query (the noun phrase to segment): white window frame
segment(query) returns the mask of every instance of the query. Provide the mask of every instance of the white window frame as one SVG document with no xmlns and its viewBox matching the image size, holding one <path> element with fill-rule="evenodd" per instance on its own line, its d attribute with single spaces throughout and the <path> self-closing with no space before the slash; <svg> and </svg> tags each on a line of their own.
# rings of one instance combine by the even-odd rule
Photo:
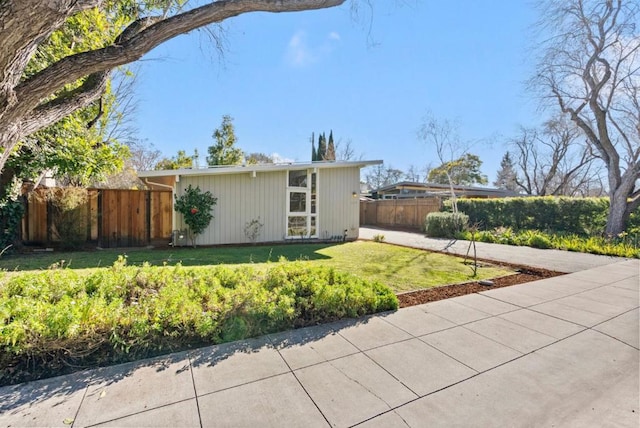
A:
<svg viewBox="0 0 640 428">
<path fill-rule="evenodd" d="M 300 239 L 301 235 L 289 235 L 289 217 L 306 217 L 306 229 L 307 233 L 301 237 L 308 239 L 319 237 L 319 177 L 318 170 L 314 169 L 306 169 L 307 177 L 307 187 L 289 186 L 289 174 L 292 172 L 298 172 L 303 170 L 288 170 L 286 176 L 286 194 L 285 239 Z M 305 193 L 305 212 L 291 212 L 291 193 Z M 311 213 L 312 201 L 312 181 L 314 173 L 316 182 L 315 195 L 315 213 Z M 312 235 L 308 233 L 312 230 L 312 218 L 315 218 L 315 233 Z"/>
</svg>

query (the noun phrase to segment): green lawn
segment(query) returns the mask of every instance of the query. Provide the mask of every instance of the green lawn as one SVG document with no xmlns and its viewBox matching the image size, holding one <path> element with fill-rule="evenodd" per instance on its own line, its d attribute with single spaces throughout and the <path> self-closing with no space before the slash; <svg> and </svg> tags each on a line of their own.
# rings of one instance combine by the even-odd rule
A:
<svg viewBox="0 0 640 428">
<path fill-rule="evenodd" d="M 139 265 L 145 262 L 155 265 L 173 265 L 180 263 L 185 266 L 233 265 L 251 264 L 258 268 L 267 267 L 269 262 L 275 262 L 283 258 L 290 261 L 300 260 L 313 265 L 322 265 L 353 274 L 367 280 L 375 280 L 387 285 L 397 292 L 500 276 L 512 273 L 504 268 L 482 267 L 478 269 L 478 277 L 473 278 L 470 266 L 464 264 L 461 258 L 380 243 L 357 241 L 348 243 L 332 244 L 290 244 L 286 245 L 202 248 L 104 250 L 77 252 L 56 252 L 6 256 L 0 259 L 0 269 L 10 271 L 25 271 L 46 269 L 56 264 L 73 269 L 87 269 L 111 266 L 119 255 L 126 254 L 128 265 Z"/>
</svg>

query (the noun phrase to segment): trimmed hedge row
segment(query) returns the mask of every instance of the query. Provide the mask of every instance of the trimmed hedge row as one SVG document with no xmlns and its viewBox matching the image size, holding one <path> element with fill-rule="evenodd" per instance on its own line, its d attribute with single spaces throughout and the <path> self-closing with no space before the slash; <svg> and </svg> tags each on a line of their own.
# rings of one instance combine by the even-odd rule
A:
<svg viewBox="0 0 640 428">
<path fill-rule="evenodd" d="M 222 267 L 174 267 L 130 266 L 121 258 L 110 268 L 93 270 L 87 273 L 68 269 L 52 270 L 33 273 L 0 273 L 0 385 L 34 378 L 32 371 L 35 364 L 43 377 L 67 371 L 70 366 L 93 366 L 117 363 L 192 347 L 231 341 L 278 331 L 398 308 L 398 301 L 391 289 L 377 282 L 371 282 L 325 267 L 311 267 L 298 262 L 275 264 L 266 271 L 248 267 L 233 269 Z"/>
<path fill-rule="evenodd" d="M 489 199 L 461 199 L 457 201 L 459 211 L 463 212 L 468 215 L 470 224 L 478 224 L 480 229 L 487 230 L 503 227 L 507 227 L 516 230 L 543 230 L 587 236 L 601 233 L 605 228 L 609 202 L 606 198 L 535 197 L 519 197 L 517 198 Z"/>
</svg>

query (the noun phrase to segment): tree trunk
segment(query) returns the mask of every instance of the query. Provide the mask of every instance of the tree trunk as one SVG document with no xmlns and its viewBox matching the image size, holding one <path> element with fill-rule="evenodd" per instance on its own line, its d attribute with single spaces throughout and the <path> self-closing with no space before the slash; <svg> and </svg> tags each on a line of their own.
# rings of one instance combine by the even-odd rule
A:
<svg viewBox="0 0 640 428">
<path fill-rule="evenodd" d="M 628 218 L 626 195 L 621 195 L 624 197 L 619 197 L 616 193 L 612 192 L 610 198 L 610 205 L 605 232 L 606 236 L 611 237 L 615 237 L 624 231 L 626 222 Z"/>
</svg>

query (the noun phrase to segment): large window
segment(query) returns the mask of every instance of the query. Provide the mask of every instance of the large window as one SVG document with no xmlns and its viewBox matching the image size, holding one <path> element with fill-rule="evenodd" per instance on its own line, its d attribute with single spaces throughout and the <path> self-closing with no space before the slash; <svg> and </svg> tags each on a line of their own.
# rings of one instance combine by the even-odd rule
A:
<svg viewBox="0 0 640 428">
<path fill-rule="evenodd" d="M 310 170 L 294 170 L 288 172 L 287 183 L 287 238 L 310 238 L 318 236 L 317 227 L 317 206 L 318 202 L 317 191 L 317 173 Z"/>
</svg>

